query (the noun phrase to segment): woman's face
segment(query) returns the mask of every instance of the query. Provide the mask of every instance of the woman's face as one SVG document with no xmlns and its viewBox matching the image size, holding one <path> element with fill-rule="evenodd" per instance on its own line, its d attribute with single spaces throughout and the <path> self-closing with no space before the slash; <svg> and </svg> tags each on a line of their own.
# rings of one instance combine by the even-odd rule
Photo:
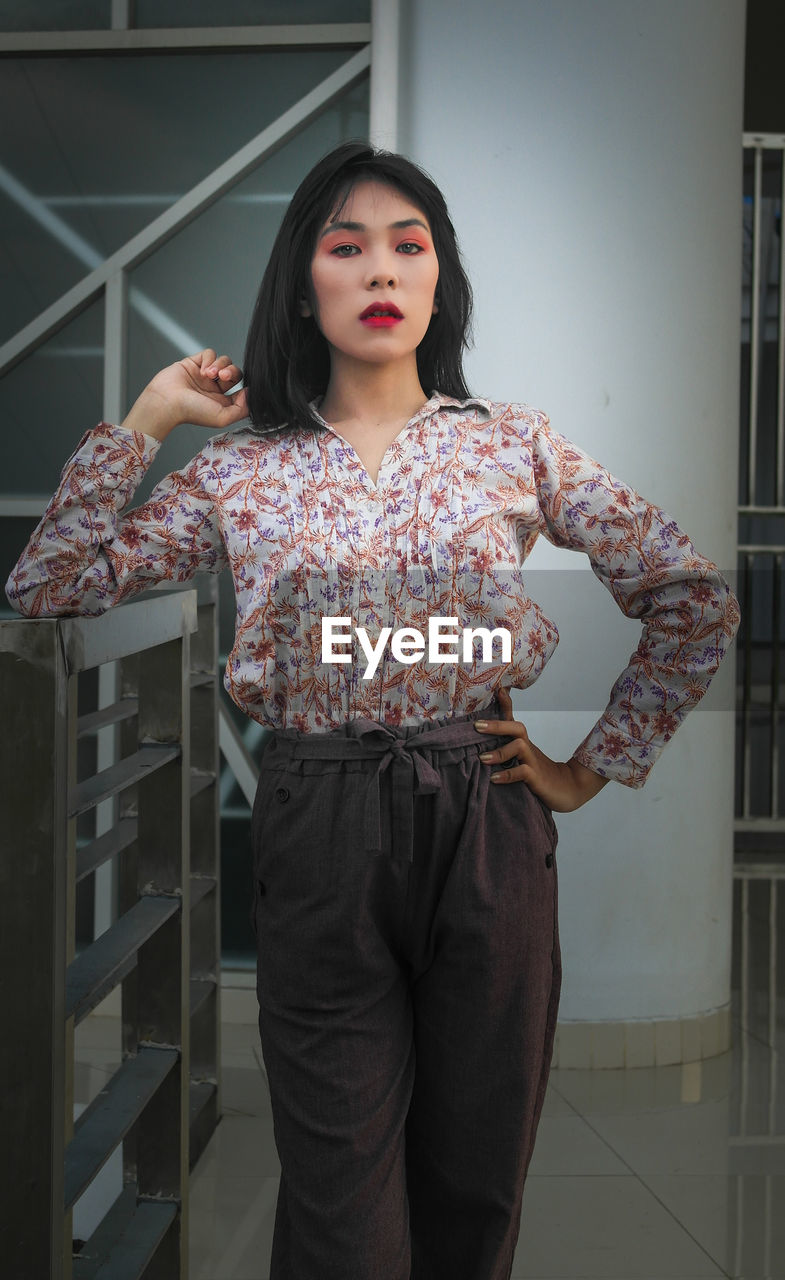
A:
<svg viewBox="0 0 785 1280">
<path fill-rule="evenodd" d="M 423 338 L 437 306 L 433 301 L 440 269 L 426 215 L 397 189 L 374 181 L 361 181 L 352 189 L 337 220 L 325 223 L 318 240 L 311 265 L 313 304 L 302 302 L 302 314 L 312 315 L 329 346 L 333 362 L 338 354 L 365 362 L 378 364 L 410 358 Z"/>
</svg>

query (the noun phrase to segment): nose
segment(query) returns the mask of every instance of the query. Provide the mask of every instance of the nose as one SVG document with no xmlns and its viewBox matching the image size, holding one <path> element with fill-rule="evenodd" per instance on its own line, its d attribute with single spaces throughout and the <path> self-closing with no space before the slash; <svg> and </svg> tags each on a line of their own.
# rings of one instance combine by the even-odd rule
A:
<svg viewBox="0 0 785 1280">
<path fill-rule="evenodd" d="M 399 280 L 397 265 L 387 254 L 369 263 L 367 282 L 368 288 L 375 288 L 384 287 L 395 288 Z"/>
</svg>

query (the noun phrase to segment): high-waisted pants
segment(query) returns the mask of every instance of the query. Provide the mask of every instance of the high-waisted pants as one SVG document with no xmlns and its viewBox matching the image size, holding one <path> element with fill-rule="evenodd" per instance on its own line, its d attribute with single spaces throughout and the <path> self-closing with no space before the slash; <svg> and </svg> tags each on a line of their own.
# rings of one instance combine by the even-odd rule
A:
<svg viewBox="0 0 785 1280">
<path fill-rule="evenodd" d="M 519 1227 L 523 1188 L 544 1097 L 553 1045 L 561 972 L 557 924 L 556 832 L 551 813 L 522 782 L 490 784 L 496 766 L 481 762 L 478 754 L 510 740 L 476 731 L 473 720 L 503 718 L 495 698 L 482 712 L 398 728 L 361 718 L 328 733 L 274 732 L 264 751 L 253 817 L 254 923 L 258 948 L 259 1021 L 281 1171 L 269 1280 L 509 1280 Z"/>
</svg>

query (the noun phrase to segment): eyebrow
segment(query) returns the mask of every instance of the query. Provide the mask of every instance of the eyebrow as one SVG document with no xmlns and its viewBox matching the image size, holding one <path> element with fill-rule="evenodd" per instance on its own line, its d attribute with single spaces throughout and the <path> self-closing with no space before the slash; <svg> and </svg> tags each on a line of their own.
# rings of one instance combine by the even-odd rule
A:
<svg viewBox="0 0 785 1280">
<path fill-rule="evenodd" d="M 331 232 L 344 230 L 354 232 L 363 232 L 367 230 L 366 224 L 344 220 L 331 223 L 321 232 L 320 239 Z M 389 225 L 388 229 L 403 229 L 412 226 L 420 226 L 430 234 L 427 224 L 417 217 L 394 222 Z"/>
</svg>

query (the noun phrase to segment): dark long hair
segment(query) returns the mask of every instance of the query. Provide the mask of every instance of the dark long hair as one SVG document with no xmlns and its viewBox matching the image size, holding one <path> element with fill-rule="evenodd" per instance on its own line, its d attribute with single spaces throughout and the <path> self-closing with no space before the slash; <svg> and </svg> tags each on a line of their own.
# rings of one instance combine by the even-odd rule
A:
<svg viewBox="0 0 785 1280">
<path fill-rule="evenodd" d="M 454 230 L 443 196 L 431 178 L 406 157 L 373 148 L 367 142 L 349 142 L 339 146 L 318 162 L 298 187 L 283 218 L 260 286 L 246 342 L 244 376 L 251 422 L 257 428 L 315 423 L 309 402 L 326 391 L 330 370 L 329 348 L 313 317 L 300 316 L 301 299 L 312 299 L 311 264 L 317 238 L 329 216 L 342 207 L 357 182 L 370 179 L 396 188 L 427 216 L 439 265 L 438 293 L 439 306 L 416 352 L 419 381 L 429 395 L 434 389 L 457 398 L 469 397 L 462 366 L 463 352 L 468 345 L 472 305 L 472 291 L 462 265 Z"/>
</svg>

